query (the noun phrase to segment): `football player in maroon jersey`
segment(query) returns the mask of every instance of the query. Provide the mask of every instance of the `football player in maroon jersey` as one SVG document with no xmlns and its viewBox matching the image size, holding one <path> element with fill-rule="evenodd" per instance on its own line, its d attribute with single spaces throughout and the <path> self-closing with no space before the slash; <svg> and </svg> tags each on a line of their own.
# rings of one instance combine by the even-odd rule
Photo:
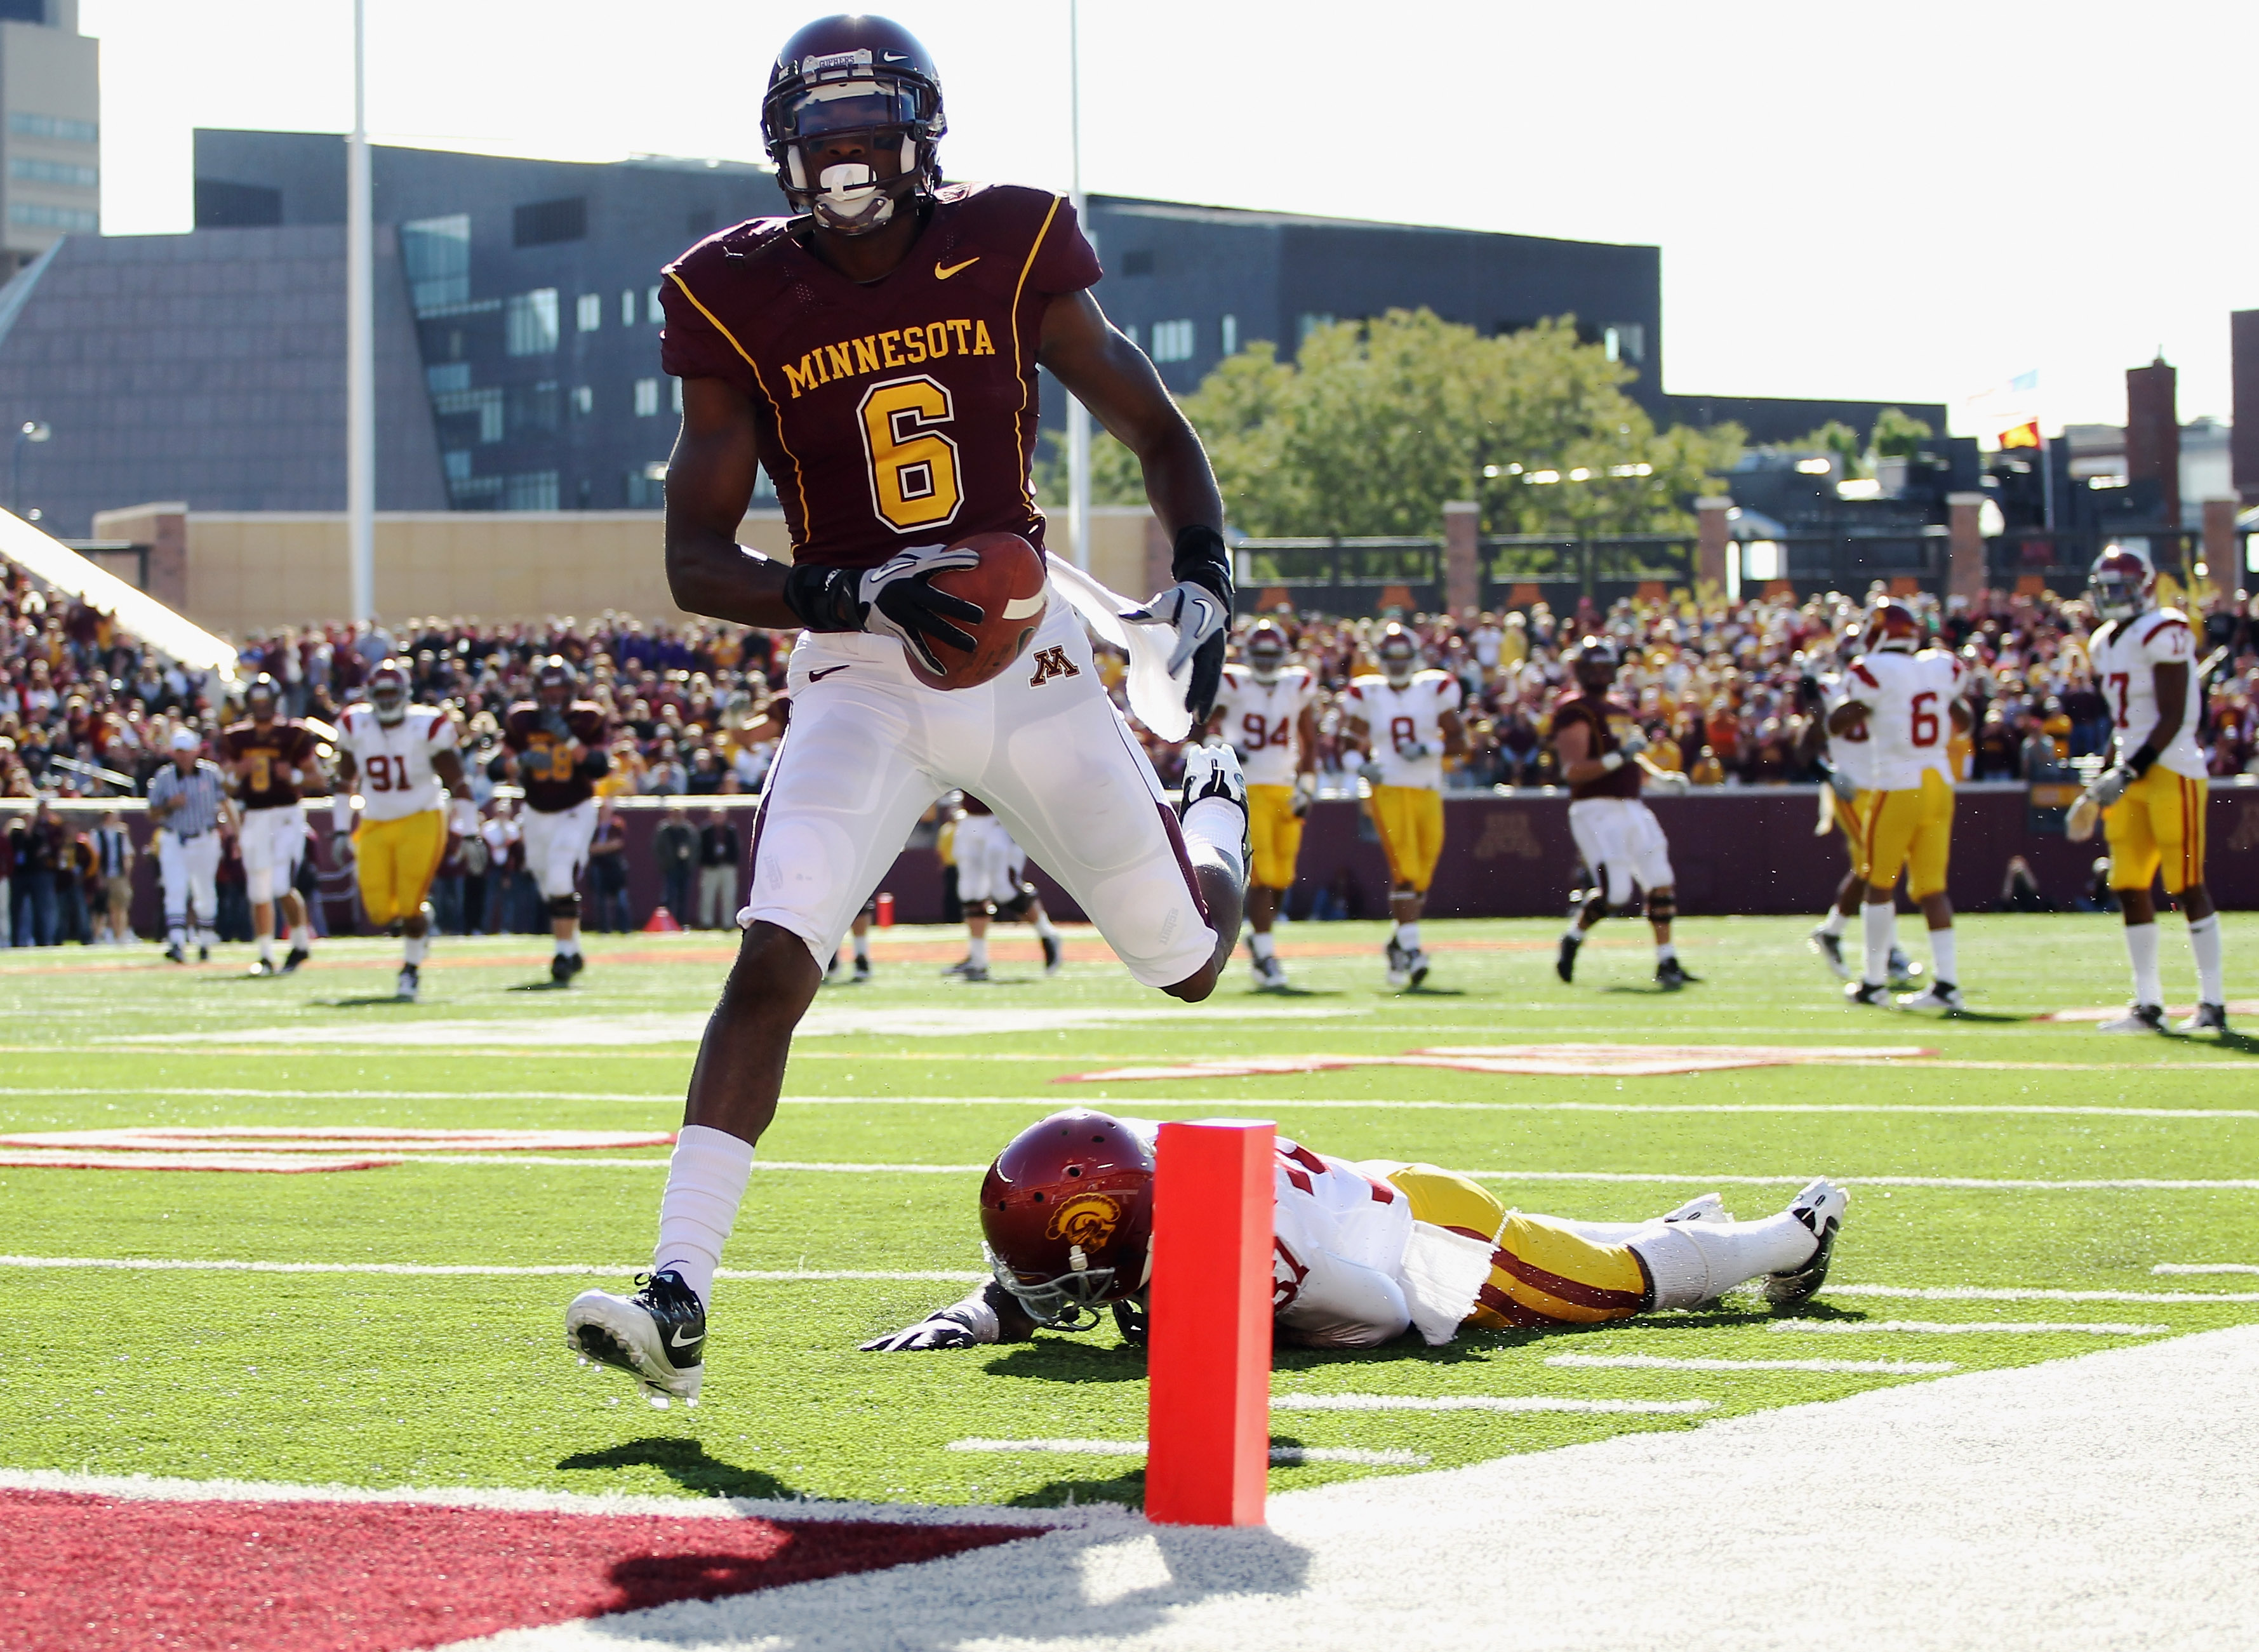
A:
<svg viewBox="0 0 2259 1652">
<path fill-rule="evenodd" d="M 710 1284 L 778 1097 L 790 1039 L 850 923 L 920 816 L 949 788 L 973 790 L 1091 917 L 1137 979 L 1190 1002 L 1209 994 L 1238 933 L 1245 875 L 1245 789 L 1228 749 L 1188 755 L 1179 815 L 1103 691 L 1080 621 L 1056 597 L 1021 664 L 985 685 L 951 692 L 923 687 L 904 657 L 936 637 L 965 646 L 980 609 L 932 585 L 934 574 L 978 559 L 949 547 L 980 532 L 1011 531 L 1042 547 L 1044 523 L 1030 484 L 1040 364 L 1138 457 L 1152 508 L 1173 538 L 1172 585 L 1125 619 L 1175 628 L 1172 671 L 1191 670 L 1187 709 L 1204 723 L 1221 674 L 1232 589 L 1220 497 L 1202 447 L 1146 357 L 1108 321 L 1089 291 L 1101 271 L 1066 199 L 1037 189 L 943 182 L 936 152 L 945 126 L 938 75 L 923 46 L 896 24 L 862 15 L 809 25 L 781 49 L 762 106 L 764 136 L 795 217 L 746 222 L 706 239 L 665 270 L 662 365 L 682 381 L 683 422 L 666 477 L 666 549 L 672 595 L 688 610 L 744 625 L 804 629 L 789 666 L 793 721 L 769 776 L 753 831 L 746 934 L 702 1043 L 662 1205 L 652 1276 L 633 1298 L 588 1292 L 567 1311 L 572 1351 L 635 1374 L 654 1398 L 697 1395 Z M 734 535 L 763 466 L 774 481 L 794 545 L 788 565 L 741 548 Z"/>
<path fill-rule="evenodd" d="M 322 780 L 316 737 L 303 723 L 279 716 L 279 687 L 272 677 L 261 673 L 244 689 L 245 720 L 224 730 L 218 747 L 241 811 L 239 843 L 246 871 L 258 958 L 250 972 L 257 977 L 291 973 L 308 959 L 312 932 L 305 901 L 295 886 L 308 832 L 301 800 L 306 784 Z M 275 905 L 279 899 L 289 923 L 289 951 L 279 971 L 274 958 Z"/>
<path fill-rule="evenodd" d="M 564 986 L 586 966 L 580 942 L 581 903 L 578 883 L 587 866 L 596 823 L 593 782 L 609 772 L 609 727 L 602 708 L 577 697 L 578 676 L 570 663 L 552 654 L 537 669 L 534 700 L 511 707 L 505 718 L 502 743 L 525 794 L 523 822 L 525 862 L 545 902 L 552 929 L 552 980 Z"/>
</svg>

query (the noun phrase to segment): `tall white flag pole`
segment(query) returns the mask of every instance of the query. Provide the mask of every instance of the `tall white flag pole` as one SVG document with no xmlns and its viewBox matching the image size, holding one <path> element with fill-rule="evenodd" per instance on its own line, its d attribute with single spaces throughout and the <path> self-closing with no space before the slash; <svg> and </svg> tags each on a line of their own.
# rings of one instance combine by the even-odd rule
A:
<svg viewBox="0 0 2259 1652">
<path fill-rule="evenodd" d="M 346 255 L 347 516 L 352 614 L 356 622 L 374 619 L 374 435 L 372 189 L 366 118 L 365 0 L 353 0 L 353 124 L 347 147 L 348 175 Z"/>
<path fill-rule="evenodd" d="M 1091 491 L 1091 424 L 1089 413 L 1080 399 L 1069 395 L 1067 409 L 1069 509 L 1074 566 L 1087 571 L 1090 566 Z M 1095 246 L 1096 236 L 1090 224 L 1081 175 L 1079 25 L 1079 0 L 1069 0 L 1072 200 L 1079 224 Z"/>
</svg>

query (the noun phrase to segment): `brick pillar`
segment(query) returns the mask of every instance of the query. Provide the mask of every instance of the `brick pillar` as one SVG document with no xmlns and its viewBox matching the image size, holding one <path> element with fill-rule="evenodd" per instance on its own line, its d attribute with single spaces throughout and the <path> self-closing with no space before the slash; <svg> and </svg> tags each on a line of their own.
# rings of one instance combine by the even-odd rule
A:
<svg viewBox="0 0 2259 1652">
<path fill-rule="evenodd" d="M 1165 590 L 1172 584 L 1173 545 L 1171 538 L 1157 518 L 1149 515 L 1144 520 L 1145 590 L 1122 594 L 1136 600 Z"/>
<path fill-rule="evenodd" d="M 1955 493 L 1948 495 L 1949 562 L 1947 594 L 1975 602 L 1981 599 L 1986 587 L 1985 548 L 1979 524 L 1980 510 L 1987 497 L 1979 492 Z"/>
<path fill-rule="evenodd" d="M 1481 593 L 1479 543 L 1479 506 L 1472 501 L 1447 502 L 1443 508 L 1444 528 L 1444 607 L 1454 617 L 1479 606 Z"/>
<path fill-rule="evenodd" d="M 185 510 L 159 510 L 147 518 L 150 534 L 146 594 L 178 611 L 184 611 L 189 600 L 189 561 Z"/>
<path fill-rule="evenodd" d="M 2233 593 L 2244 586 L 2245 577 L 2235 527 L 2241 502 L 2234 497 L 2207 498 L 2202 502 L 2202 553 L 2211 585 L 2220 591 Z"/>
<path fill-rule="evenodd" d="M 1694 501 L 1698 519 L 1696 578 L 1699 584 L 1722 593 L 1725 586 L 1731 537 L 1728 516 L 1735 502 L 1728 496 L 1703 496 Z"/>
</svg>

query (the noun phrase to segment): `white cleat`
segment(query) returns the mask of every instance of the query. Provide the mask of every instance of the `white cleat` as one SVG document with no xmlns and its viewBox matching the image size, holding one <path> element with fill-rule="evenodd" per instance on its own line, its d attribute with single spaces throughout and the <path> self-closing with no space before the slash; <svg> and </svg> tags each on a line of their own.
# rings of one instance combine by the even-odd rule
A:
<svg viewBox="0 0 2259 1652">
<path fill-rule="evenodd" d="M 1918 993 L 1909 993 L 1896 999 L 1898 1008 L 1912 1011 L 1930 1010 L 1949 1014 L 1960 1012 L 1964 1007 L 1962 993 L 1956 984 L 1934 980 L 1927 989 Z"/>
<path fill-rule="evenodd" d="M 1247 810 L 1246 786 L 1236 752 L 1228 745 L 1187 747 L 1184 754 L 1179 814 L 1188 811 L 1194 804 L 1207 798 L 1218 797 L 1236 806 L 1244 815 Z"/>
<path fill-rule="evenodd" d="M 1411 956 L 1392 937 L 1386 944 L 1386 979 L 1387 986 L 1393 990 L 1403 990 L 1411 984 Z"/>
<path fill-rule="evenodd" d="M 641 1281 L 641 1287 L 631 1298 L 591 1289 L 574 1299 L 566 1312 L 566 1347 L 582 1360 L 612 1367 L 635 1377 L 654 1405 L 663 1408 L 672 1398 L 696 1406 L 702 1380 L 702 1348 L 707 1330 L 705 1309 L 694 1291 L 672 1270 Z"/>
<path fill-rule="evenodd" d="M 2164 1033 L 2167 1029 L 2163 1009 L 2161 1006 L 2131 1003 L 2125 1015 L 2097 1024 L 2096 1031 L 2108 1034 Z"/>
<path fill-rule="evenodd" d="M 1721 1194 L 1714 1191 L 1698 1196 L 1658 1219 L 1665 1222 L 1731 1222 L 1735 1219 L 1723 1206 Z"/>
<path fill-rule="evenodd" d="M 417 965 L 403 964 L 396 980 L 395 1000 L 412 1003 L 417 1001 L 420 989 L 420 976 Z"/>
<path fill-rule="evenodd" d="M 2175 1029 L 2182 1035 L 2193 1036 L 2213 1031 L 2226 1038 L 2230 1033 L 2223 1004 L 2200 1004 L 2191 1015 L 2178 1022 Z"/>
<path fill-rule="evenodd" d="M 1794 1200 L 1788 1213 L 1814 1234 L 1816 1243 L 1812 1256 L 1799 1268 L 1765 1276 L 1762 1288 L 1764 1300 L 1774 1307 L 1792 1307 L 1805 1303 L 1822 1287 L 1832 1260 L 1832 1254 L 1848 1206 L 1848 1193 L 1823 1178 L 1810 1183 Z"/>
<path fill-rule="evenodd" d="M 1807 936 L 1807 946 L 1822 958 L 1836 979 L 1846 981 L 1851 978 L 1849 969 L 1843 956 L 1842 936 L 1828 933 L 1823 927 L 1815 929 Z"/>
</svg>

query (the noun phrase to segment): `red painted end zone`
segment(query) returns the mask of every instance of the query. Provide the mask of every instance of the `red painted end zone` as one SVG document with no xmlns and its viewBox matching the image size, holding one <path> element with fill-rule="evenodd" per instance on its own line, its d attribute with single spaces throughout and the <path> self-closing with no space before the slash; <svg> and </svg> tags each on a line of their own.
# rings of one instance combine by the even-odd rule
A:
<svg viewBox="0 0 2259 1652">
<path fill-rule="evenodd" d="M 1027 1528 L 495 1511 L 404 1504 L 138 1500 L 61 1492 L 0 1492 L 0 1542 L 8 1559 L 0 1584 L 0 1646 L 47 1649 L 152 1646 L 202 1652 L 253 1647 L 278 1652 L 387 1652 L 694 1599 L 705 1599 L 944 1556 L 1037 1534 Z"/>
</svg>

